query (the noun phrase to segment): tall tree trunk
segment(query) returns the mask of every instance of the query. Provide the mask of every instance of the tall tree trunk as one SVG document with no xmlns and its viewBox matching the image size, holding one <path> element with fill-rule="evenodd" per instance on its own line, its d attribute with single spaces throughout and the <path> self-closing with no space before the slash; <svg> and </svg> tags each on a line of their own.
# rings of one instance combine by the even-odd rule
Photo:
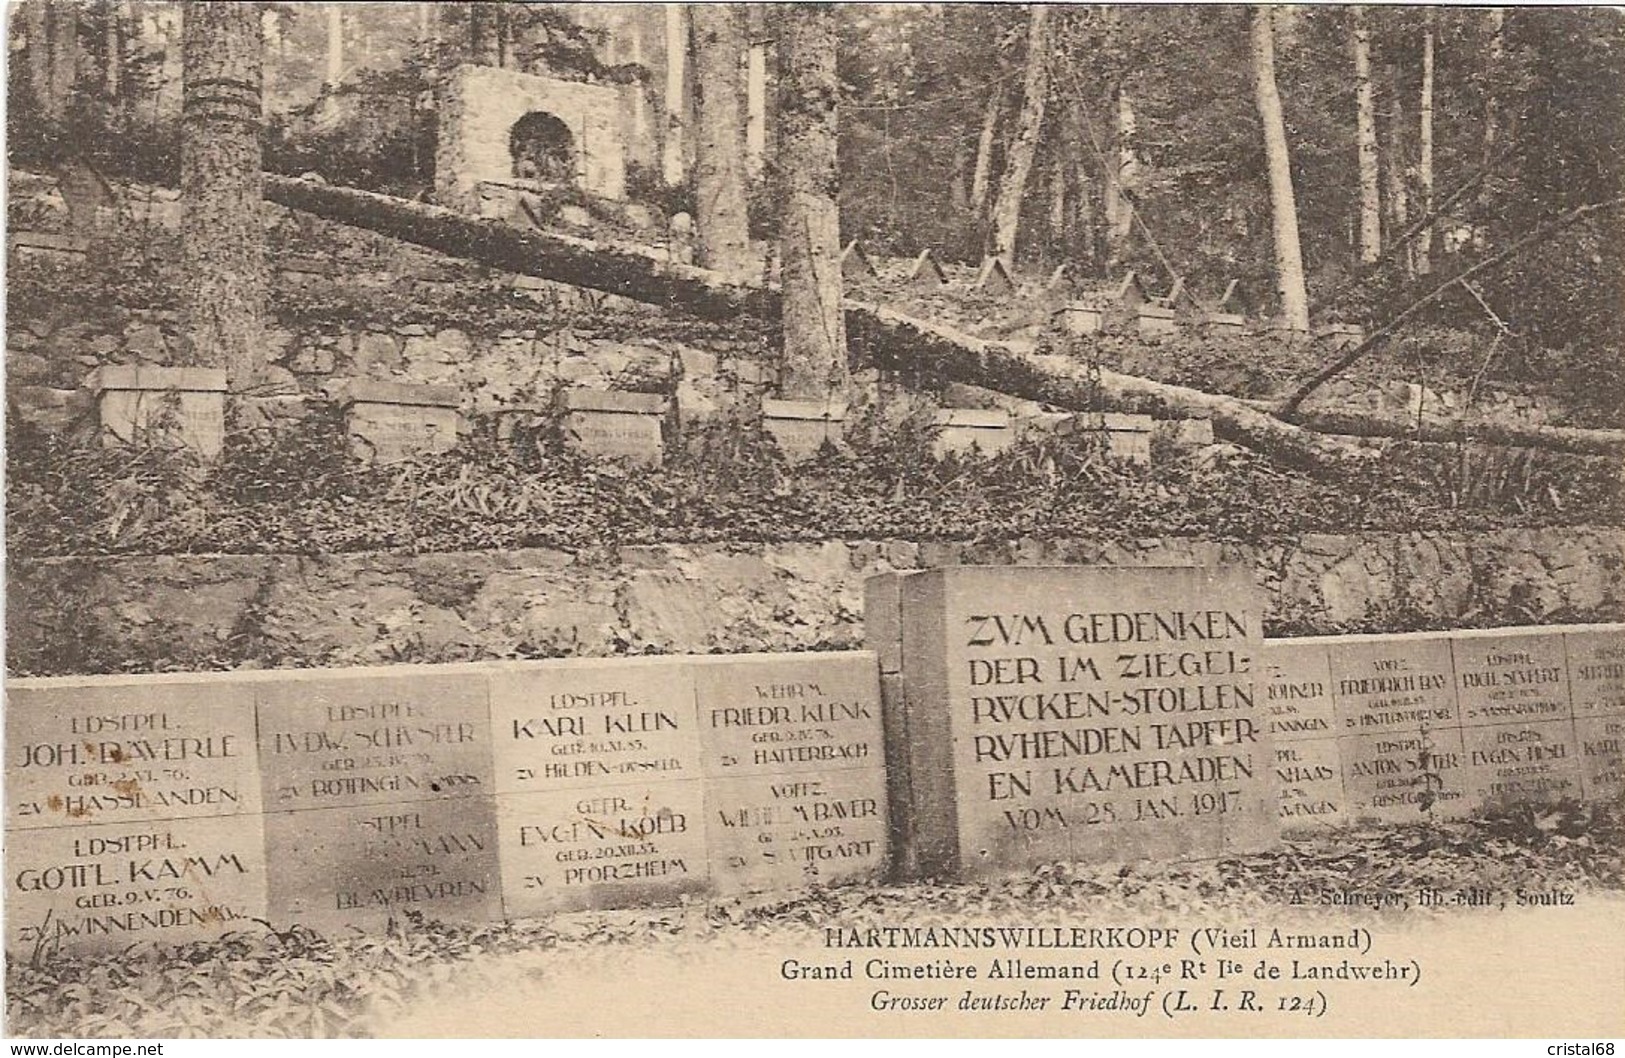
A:
<svg viewBox="0 0 1625 1058">
<path fill-rule="evenodd" d="M 1423 31 L 1422 76 L 1420 95 L 1420 115 L 1418 181 L 1423 217 L 1427 216 L 1433 209 L 1434 189 L 1433 155 L 1434 143 L 1433 114 L 1435 33 L 1431 14 L 1428 14 Z M 1430 221 L 1418 235 L 1416 246 L 1416 269 L 1419 274 L 1425 275 L 1431 273 L 1431 252 L 1434 223 Z"/>
<path fill-rule="evenodd" d="M 780 145 L 784 186 L 781 226 L 783 367 L 780 390 L 787 399 L 836 400 L 844 395 L 849 381 L 842 295 L 838 205 L 837 133 L 836 14 L 832 6 L 821 3 L 794 3 L 781 12 Z"/>
<path fill-rule="evenodd" d="M 1309 328 L 1307 294 L 1283 113 L 1275 79 L 1272 8 L 1255 5 L 1252 10 L 1252 55 L 1256 100 L 1263 131 L 1270 183 L 1277 281 L 1282 321 L 1290 330 L 1307 332 Z"/>
<path fill-rule="evenodd" d="M 23 19 L 27 42 L 28 84 L 31 96 L 42 115 L 48 116 L 50 85 L 50 8 L 52 0 L 25 0 L 19 16 Z"/>
<path fill-rule="evenodd" d="M 324 80 L 324 87 L 330 91 L 342 81 L 344 57 L 344 18 L 342 5 L 335 3 L 328 3 L 326 11 L 326 62 Z"/>
<path fill-rule="evenodd" d="M 509 8 L 506 3 L 493 4 L 494 30 L 496 45 L 496 65 L 501 68 L 510 68 L 512 64 L 512 32 Z"/>
<path fill-rule="evenodd" d="M 485 0 L 467 3 L 469 63 L 479 65 L 497 65 L 497 44 L 493 5 Z"/>
<path fill-rule="evenodd" d="M 1047 28 L 1049 8 L 1041 3 L 1031 6 L 1022 109 L 1015 138 L 1011 142 L 991 214 L 990 236 L 987 249 L 991 256 L 1013 259 L 1017 244 L 1021 207 L 1043 123 L 1048 93 L 1049 34 Z"/>
<path fill-rule="evenodd" d="M 1110 201 L 1107 207 L 1108 225 L 1108 268 L 1118 268 L 1125 257 L 1132 237 L 1134 213 L 1133 194 L 1138 188 L 1140 171 L 1136 148 L 1137 121 L 1131 95 L 1124 85 L 1118 84 L 1115 93 L 1114 121 L 1115 163 L 1111 178 L 1108 182 Z"/>
<path fill-rule="evenodd" d="M 1048 222 L 1049 248 L 1051 256 L 1059 254 L 1063 251 L 1066 241 L 1067 217 L 1067 192 L 1066 170 L 1062 152 L 1056 150 L 1051 158 L 1048 178 L 1050 195 Z"/>
<path fill-rule="evenodd" d="M 685 4 L 669 3 L 665 6 L 665 86 L 663 105 L 665 117 L 662 144 L 662 173 L 667 186 L 680 186 L 684 180 L 684 151 L 683 142 L 685 71 L 688 48 L 688 37 Z"/>
<path fill-rule="evenodd" d="M 1375 108 L 1375 94 L 1371 66 L 1371 42 L 1364 9 L 1356 6 L 1352 11 L 1353 27 L 1353 51 L 1355 71 L 1357 108 L 1357 135 L 1360 199 L 1359 258 L 1362 264 L 1374 264 L 1381 256 L 1381 212 L 1379 162 Z"/>
<path fill-rule="evenodd" d="M 181 152 L 183 320 L 187 357 L 192 364 L 225 368 L 233 391 L 251 387 L 263 362 L 262 318 L 266 287 L 262 209 L 262 163 L 260 143 L 262 72 L 262 25 L 258 3 L 192 2 L 185 5 L 183 56 L 183 131 Z"/>
<path fill-rule="evenodd" d="M 1389 230 L 1397 235 L 1409 227 L 1409 192 L 1407 176 L 1408 162 L 1405 147 L 1405 123 L 1402 98 L 1391 76 L 1386 83 L 1386 93 L 1389 103 L 1386 157 L 1386 197 L 1390 221 Z M 1395 249 L 1407 277 L 1414 274 L 1414 243 L 1407 241 L 1405 245 Z"/>
<path fill-rule="evenodd" d="M 700 265 L 724 273 L 742 276 L 755 263 L 750 253 L 743 159 L 743 126 L 740 102 L 739 63 L 743 41 L 740 8 L 732 4 L 701 4 L 690 8 L 695 62 L 694 92 L 697 134 L 696 149 L 696 227 Z"/>
<path fill-rule="evenodd" d="M 745 143 L 746 173 L 751 180 L 759 180 L 763 174 L 765 161 L 767 104 L 766 81 L 767 48 L 765 40 L 753 39 L 747 43 L 746 72 L 746 120 Z"/>
<path fill-rule="evenodd" d="M 956 141 L 950 184 L 950 206 L 955 217 L 962 217 L 969 211 L 970 199 L 968 179 L 971 162 L 970 147 L 967 139 L 961 138 Z"/>
<path fill-rule="evenodd" d="M 52 0 L 47 6 L 48 24 L 48 79 L 44 110 L 47 121 L 60 126 L 67 118 L 77 82 L 79 59 L 78 32 L 78 0 Z"/>
<path fill-rule="evenodd" d="M 1500 132 L 1500 102 L 1496 86 L 1504 59 L 1504 39 L 1505 9 L 1497 7 L 1488 10 L 1489 34 L 1486 76 L 1484 80 L 1485 86 L 1485 108 L 1483 154 L 1483 164 L 1488 166 L 1493 156 Z"/>
<path fill-rule="evenodd" d="M 998 121 L 1003 106 L 1004 92 L 1002 87 L 989 96 L 984 108 L 983 119 L 978 139 L 969 198 L 970 207 L 975 213 L 974 221 L 979 222 L 986 206 L 992 168 L 992 160 Z"/>
<path fill-rule="evenodd" d="M 652 142 L 648 119 L 648 82 L 641 80 L 631 86 L 631 150 L 638 159 L 647 160 L 652 158 Z M 628 49 L 628 61 L 638 66 L 643 66 L 645 59 L 643 41 L 642 8 L 635 6 L 629 8 L 630 16 L 627 21 Z"/>
<path fill-rule="evenodd" d="M 123 10 L 124 4 L 118 0 L 102 0 L 105 21 L 103 28 L 104 91 L 107 100 L 117 102 L 122 96 Z"/>
</svg>

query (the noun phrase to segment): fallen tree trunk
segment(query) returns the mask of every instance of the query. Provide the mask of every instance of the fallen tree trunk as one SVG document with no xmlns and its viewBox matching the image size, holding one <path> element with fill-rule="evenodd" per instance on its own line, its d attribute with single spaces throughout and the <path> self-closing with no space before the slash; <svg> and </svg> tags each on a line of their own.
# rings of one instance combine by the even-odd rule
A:
<svg viewBox="0 0 1625 1058">
<path fill-rule="evenodd" d="M 849 299 L 846 303 L 849 345 L 882 367 L 896 370 L 925 369 L 946 378 L 1073 410 L 1092 410 L 1098 401 L 1113 409 L 1177 417 L 1211 418 L 1217 435 L 1242 443 L 1290 464 L 1323 467 L 1350 458 L 1371 458 L 1376 451 L 1357 442 L 1323 435 L 1278 419 L 1238 398 L 1212 394 L 1103 369 L 1098 372 L 1098 391 L 1085 364 L 1067 357 L 1025 352 L 887 309 Z"/>
<path fill-rule="evenodd" d="M 522 229 L 499 219 L 475 217 L 454 210 L 314 181 L 266 174 L 264 193 L 267 200 L 333 221 L 373 231 L 437 251 L 508 271 L 620 295 L 658 305 L 667 305 L 704 319 L 730 319 L 742 313 L 775 319 L 779 310 L 778 291 L 731 283 L 715 272 L 658 258 L 646 248 L 578 238 L 558 233 Z"/>
<path fill-rule="evenodd" d="M 1584 455 L 1618 456 L 1625 453 L 1625 431 L 1540 425 L 1522 426 L 1481 421 L 1464 423 L 1399 421 L 1379 415 L 1330 409 L 1301 409 L 1294 418 L 1297 423 L 1318 432 L 1375 438 L 1445 443 L 1468 442 L 1515 447 L 1531 447 Z M 1273 406 L 1260 402 L 1266 411 Z"/>
<path fill-rule="evenodd" d="M 512 272 L 620 295 L 708 319 L 730 319 L 743 313 L 776 322 L 782 305 L 778 287 L 734 283 L 711 271 L 665 261 L 648 248 L 521 229 L 498 219 L 472 217 L 448 209 L 311 181 L 266 175 L 265 197 L 285 206 Z M 1098 400 L 1115 410 L 1212 419 L 1217 434 L 1297 465 L 1324 466 L 1349 457 L 1370 457 L 1372 448 L 1290 423 L 1242 399 L 1102 370 L 1097 391 L 1084 364 L 1065 357 L 1030 353 L 875 305 L 847 299 L 844 303 L 850 348 L 887 369 L 926 369 L 947 378 L 1074 410 L 1092 410 Z M 1603 454 L 1625 453 L 1625 433 L 1544 428 L 1475 431 L 1473 439 Z M 1395 430 L 1390 434 L 1410 438 L 1415 433 Z"/>
</svg>

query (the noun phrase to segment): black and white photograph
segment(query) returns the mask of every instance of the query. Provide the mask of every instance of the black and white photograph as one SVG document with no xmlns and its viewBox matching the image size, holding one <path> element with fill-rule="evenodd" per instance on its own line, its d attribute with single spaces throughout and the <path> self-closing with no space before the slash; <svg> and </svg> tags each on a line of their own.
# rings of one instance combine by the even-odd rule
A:
<svg viewBox="0 0 1625 1058">
<path fill-rule="evenodd" d="M 5 4 L 3 1037 L 184 1057 L 188 1040 L 991 1039 L 1160 1041 L 1239 1040 L 1533 1041 L 1517 1054 L 1610 1057 L 1625 1034 L 1625 10 L 1617 8 L 1271 4 L 285 2 L 18 0 Z"/>
</svg>

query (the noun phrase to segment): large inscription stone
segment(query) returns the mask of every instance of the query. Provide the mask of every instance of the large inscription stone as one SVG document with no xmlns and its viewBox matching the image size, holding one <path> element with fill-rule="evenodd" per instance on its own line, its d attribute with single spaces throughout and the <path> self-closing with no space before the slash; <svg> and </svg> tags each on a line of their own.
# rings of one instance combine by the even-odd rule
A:
<svg viewBox="0 0 1625 1058">
<path fill-rule="evenodd" d="M 257 814 L 262 804 L 255 746 L 255 712 L 251 693 L 244 684 L 196 678 L 103 678 L 76 680 L 16 680 L 6 690 L 6 828 L 10 830 L 109 823 L 140 823 L 164 819 Z"/>
<path fill-rule="evenodd" d="M 259 817 L 213 816 L 8 831 L 6 842 L 6 947 L 14 956 L 63 949 L 84 953 L 121 950 L 140 941 L 176 944 L 217 937 L 225 932 L 253 928 L 254 920 L 267 918 L 265 843 Z"/>
<path fill-rule="evenodd" d="M 617 659 L 520 665 L 492 677 L 492 716 L 496 734 L 498 821 L 504 906 L 510 916 L 666 902 L 707 887 L 709 880 L 703 820 L 705 806 L 692 677 L 684 661 L 671 659 Z"/>
<path fill-rule="evenodd" d="M 1269 847 L 1279 832 L 1266 709 L 1258 681 L 1261 599 L 1249 573 L 1234 569 L 1163 568 L 1141 569 L 965 567 L 920 573 L 902 579 L 903 676 L 908 704 L 908 744 L 889 747 L 890 755 L 908 755 L 918 871 L 924 874 L 986 875 L 1055 860 L 1202 857 Z"/>
<path fill-rule="evenodd" d="M 1444 634 L 1382 637 L 1340 637 L 1332 641 L 1329 652 L 1349 816 L 1399 822 L 1419 821 L 1425 812 L 1440 815 L 1462 815 L 1468 807 L 1463 746 L 1449 639 Z"/>
<path fill-rule="evenodd" d="M 707 833 L 713 879 L 718 891 L 783 888 L 800 884 L 830 884 L 874 877 L 884 869 L 886 848 L 886 779 L 875 655 L 867 653 L 760 655 L 695 660 L 693 666 L 704 769 L 707 775 Z"/>
<path fill-rule="evenodd" d="M 1345 821 L 1345 791 L 1337 741 L 1329 657 L 1325 640 L 1268 640 L 1263 653 L 1268 681 L 1265 688 L 1269 732 L 1274 744 L 1274 768 L 1278 789 L 1280 818 L 1284 828 L 1336 824 Z"/>
</svg>

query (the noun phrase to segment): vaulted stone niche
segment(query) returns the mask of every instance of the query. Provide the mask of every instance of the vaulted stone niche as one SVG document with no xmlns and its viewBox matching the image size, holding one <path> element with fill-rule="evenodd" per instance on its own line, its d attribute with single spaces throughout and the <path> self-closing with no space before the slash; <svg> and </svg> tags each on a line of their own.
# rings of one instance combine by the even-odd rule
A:
<svg viewBox="0 0 1625 1058">
<path fill-rule="evenodd" d="M 447 81 L 442 99 L 436 166 L 436 196 L 441 204 L 473 212 L 478 211 L 480 184 L 572 184 L 591 194 L 620 201 L 625 195 L 625 145 L 622 129 L 622 92 L 614 87 L 561 80 L 492 67 L 463 65 Z"/>
</svg>

